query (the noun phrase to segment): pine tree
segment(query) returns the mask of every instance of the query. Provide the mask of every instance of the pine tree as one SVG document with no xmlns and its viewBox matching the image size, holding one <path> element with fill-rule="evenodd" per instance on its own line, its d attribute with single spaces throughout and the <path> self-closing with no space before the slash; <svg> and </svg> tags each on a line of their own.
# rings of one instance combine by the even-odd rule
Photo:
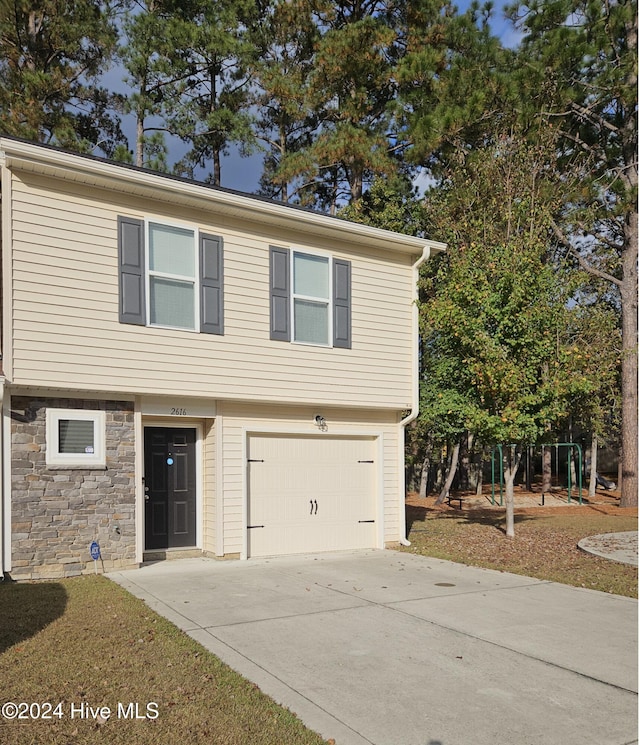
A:
<svg viewBox="0 0 640 745">
<path fill-rule="evenodd" d="M 335 213 L 340 203 L 360 199 L 367 183 L 377 175 L 391 175 L 398 169 L 398 163 L 393 154 L 395 144 L 389 140 L 389 108 L 395 94 L 395 85 L 392 74 L 396 56 L 396 27 L 399 5 L 389 0 L 376 0 L 329 2 L 325 0 L 304 0 L 312 14 L 319 36 L 315 44 L 313 67 L 308 79 L 305 104 L 308 114 L 317 119 L 317 130 L 311 144 L 285 158 L 280 169 L 291 179 L 301 178 L 314 185 L 318 206 Z"/>
<path fill-rule="evenodd" d="M 558 127 L 562 137 L 557 155 L 557 167 L 566 179 L 564 208 L 555 223 L 556 238 L 580 269 L 609 283 L 618 296 L 622 331 L 621 376 L 622 400 L 622 506 L 638 505 L 638 215 L 637 211 L 638 161 L 637 80 L 637 3 L 626 0 L 595 2 L 588 0 L 533 0 L 515 5 L 510 16 L 525 35 L 520 49 L 519 80 L 523 94 L 523 111 L 530 117 L 532 127 Z"/>
<path fill-rule="evenodd" d="M 307 185 L 295 176 L 297 170 L 290 165 L 297 155 L 311 146 L 318 123 L 317 117 L 306 108 L 305 104 L 310 75 L 314 65 L 314 48 L 320 33 L 313 21 L 310 9 L 305 0 L 282 0 L 274 5 L 263 20 L 256 35 L 260 52 L 253 64 L 258 91 L 254 99 L 259 112 L 256 127 L 257 138 L 267 146 L 260 192 L 284 202 L 294 201 L 305 204 L 309 199 Z"/>
<path fill-rule="evenodd" d="M 180 97 L 168 118 L 169 125 L 191 148 L 176 167 L 179 173 L 192 177 L 198 168 L 205 169 L 207 181 L 217 185 L 221 185 L 221 159 L 233 143 L 239 145 L 242 152 L 249 153 L 255 141 L 252 125 L 253 118 L 248 108 L 251 79 L 249 63 L 254 51 L 249 32 L 257 20 L 258 7 L 254 0 L 221 0 L 215 3 L 172 2 L 174 14 L 188 25 L 188 32 L 182 45 L 174 52 L 189 73 Z"/>
<path fill-rule="evenodd" d="M 122 138 L 117 122 L 110 115 L 111 99 L 107 91 L 99 87 L 97 82 L 115 49 L 117 35 L 112 4 L 98 0 L 81 0 L 74 2 L 34 1 L 16 0 L 0 4 L 0 40 L 2 51 L 0 62 L 0 129 L 7 134 L 84 151 L 98 147 L 109 156 Z"/>
<path fill-rule="evenodd" d="M 398 83 L 398 96 L 395 112 L 397 139 L 403 144 L 406 161 L 427 168 L 436 178 L 445 175 L 451 167 L 455 167 L 473 148 L 483 146 L 497 126 L 505 130 L 513 117 L 512 86 L 508 73 L 511 65 L 511 53 L 502 46 L 491 30 L 491 4 L 481 7 L 475 2 L 463 13 L 459 13 L 449 0 L 408 0 L 401 37 L 403 50 L 394 73 Z"/>
<path fill-rule="evenodd" d="M 162 117 L 172 110 L 188 75 L 186 68 L 181 59 L 175 52 L 186 44 L 186 25 L 160 0 L 150 0 L 145 5 L 127 13 L 123 21 L 124 40 L 119 49 L 119 56 L 128 74 L 124 81 L 131 87 L 131 93 L 123 100 L 123 112 L 134 114 L 136 123 L 135 165 L 163 171 L 168 170 L 166 145 L 164 135 L 168 128 Z"/>
</svg>

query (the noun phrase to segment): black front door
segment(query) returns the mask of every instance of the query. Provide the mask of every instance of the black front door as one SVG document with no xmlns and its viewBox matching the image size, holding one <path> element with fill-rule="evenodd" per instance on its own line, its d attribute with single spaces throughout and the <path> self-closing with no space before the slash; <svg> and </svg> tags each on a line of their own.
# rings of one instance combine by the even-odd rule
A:
<svg viewBox="0 0 640 745">
<path fill-rule="evenodd" d="M 196 431 L 190 428 L 145 427 L 145 550 L 196 546 L 196 478 L 195 453 Z"/>
</svg>

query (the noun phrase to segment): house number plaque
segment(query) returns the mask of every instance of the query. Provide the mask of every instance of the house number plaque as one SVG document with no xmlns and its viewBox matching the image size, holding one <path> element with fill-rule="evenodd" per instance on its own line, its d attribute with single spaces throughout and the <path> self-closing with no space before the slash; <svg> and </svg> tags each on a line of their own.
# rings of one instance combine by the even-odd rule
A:
<svg viewBox="0 0 640 745">
<path fill-rule="evenodd" d="M 212 418 L 216 416 L 216 402 L 211 400 L 203 399 L 190 398 L 182 400 L 171 399 L 170 397 L 146 397 L 141 400 L 141 405 L 142 413 L 146 415 L 173 417 Z"/>
</svg>

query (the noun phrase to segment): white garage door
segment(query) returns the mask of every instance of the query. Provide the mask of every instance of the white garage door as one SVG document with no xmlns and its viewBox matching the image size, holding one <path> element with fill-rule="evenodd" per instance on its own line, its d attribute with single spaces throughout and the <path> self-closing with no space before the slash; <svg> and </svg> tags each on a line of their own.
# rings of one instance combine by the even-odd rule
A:
<svg viewBox="0 0 640 745">
<path fill-rule="evenodd" d="M 376 496 L 377 488 L 377 449 L 374 438 L 312 437 L 261 434 L 248 436 L 248 556 L 262 556 L 375 547 L 377 532 Z"/>
</svg>

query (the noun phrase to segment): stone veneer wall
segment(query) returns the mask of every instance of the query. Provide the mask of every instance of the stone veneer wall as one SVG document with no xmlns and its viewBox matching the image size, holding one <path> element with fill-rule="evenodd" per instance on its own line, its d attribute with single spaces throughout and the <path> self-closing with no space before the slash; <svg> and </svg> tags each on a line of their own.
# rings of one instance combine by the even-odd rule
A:
<svg viewBox="0 0 640 745">
<path fill-rule="evenodd" d="M 135 566 L 135 444 L 133 402 L 31 397 L 11 397 L 12 566 L 11 575 L 13 579 L 40 579 L 70 576 L 93 572 L 94 566 L 89 554 L 90 543 L 96 539 L 100 545 L 102 558 L 98 563 L 98 571 Z M 106 411 L 106 469 L 88 469 L 47 467 L 45 445 L 46 411 L 47 407 Z"/>
</svg>

